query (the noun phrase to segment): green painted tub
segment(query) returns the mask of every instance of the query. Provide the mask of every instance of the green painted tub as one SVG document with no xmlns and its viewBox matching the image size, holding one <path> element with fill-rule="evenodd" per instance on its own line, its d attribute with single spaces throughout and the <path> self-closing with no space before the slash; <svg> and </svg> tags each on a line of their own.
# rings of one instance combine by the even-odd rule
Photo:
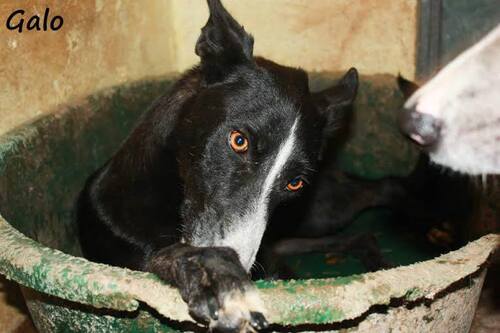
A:
<svg viewBox="0 0 500 333">
<path fill-rule="evenodd" d="M 169 79 L 132 84 L 108 90 L 68 106 L 0 137 L 0 273 L 20 285 L 33 320 L 40 332 L 155 332 L 204 331 L 189 318 L 186 307 L 176 290 L 163 283 L 153 275 L 94 263 L 78 257 L 80 253 L 72 217 L 74 199 L 88 174 L 109 157 L 123 139 L 140 113 L 157 96 L 169 86 Z M 267 317 L 273 324 L 274 331 L 338 331 L 383 332 L 387 331 L 466 332 L 470 326 L 486 270 L 485 262 L 500 240 L 497 235 L 489 235 L 467 245 L 461 249 L 431 260 L 380 272 L 325 279 L 288 281 L 258 281 L 257 285 L 267 307 Z M 417 153 L 398 136 L 394 121 L 394 111 L 402 100 L 393 84 L 395 78 L 387 76 L 363 78 L 357 110 L 357 122 L 366 125 L 357 127 L 355 137 L 342 153 L 339 163 L 349 170 L 374 177 L 386 174 L 403 174 L 410 171 Z M 329 75 L 314 75 L 313 85 L 320 86 L 329 81 Z M 376 139 L 380 139 L 385 145 L 369 145 Z"/>
</svg>

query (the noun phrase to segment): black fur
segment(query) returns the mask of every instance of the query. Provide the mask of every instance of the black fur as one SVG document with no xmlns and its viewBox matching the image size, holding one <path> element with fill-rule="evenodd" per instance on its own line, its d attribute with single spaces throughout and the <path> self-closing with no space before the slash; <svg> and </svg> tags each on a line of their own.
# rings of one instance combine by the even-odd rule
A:
<svg viewBox="0 0 500 333">
<path fill-rule="evenodd" d="M 201 58 L 200 65 L 185 73 L 170 91 L 153 103 L 116 154 L 89 178 L 78 200 L 77 216 L 84 255 L 91 260 L 129 268 L 150 271 L 177 287 L 195 319 L 216 328 L 233 331 L 244 330 L 249 325 L 256 330 L 268 325 L 262 314 L 250 310 L 248 318 L 223 318 L 225 297 L 237 291 L 244 295 L 253 289 L 249 277 L 238 256 L 238 248 L 220 247 L 219 240 L 235 227 L 235 217 L 244 214 L 253 195 L 258 192 L 273 157 L 298 117 L 297 139 L 290 159 L 276 180 L 269 195 L 269 214 L 278 203 L 298 195 L 285 189 L 287 182 L 298 176 L 308 182 L 312 178 L 324 139 L 335 127 L 340 112 L 354 100 L 358 81 L 356 69 L 351 69 L 337 86 L 313 95 L 309 92 L 307 74 L 302 70 L 281 66 L 266 59 L 253 57 L 253 39 L 230 15 L 218 0 L 208 0 L 210 17 L 196 44 L 196 52 Z M 227 142 L 232 130 L 242 131 L 251 143 L 246 154 L 235 153 Z M 204 247 L 192 246 L 202 238 Z"/>
</svg>

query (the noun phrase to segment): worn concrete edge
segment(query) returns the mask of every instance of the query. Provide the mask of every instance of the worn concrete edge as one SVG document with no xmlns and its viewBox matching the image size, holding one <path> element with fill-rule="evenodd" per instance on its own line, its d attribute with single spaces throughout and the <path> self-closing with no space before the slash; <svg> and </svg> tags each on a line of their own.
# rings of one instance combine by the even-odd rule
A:
<svg viewBox="0 0 500 333">
<path fill-rule="evenodd" d="M 457 281 L 477 272 L 500 242 L 500 235 L 487 235 L 457 250 L 431 260 L 407 266 L 345 278 L 289 281 L 257 282 L 262 297 L 267 307 L 267 317 L 271 322 L 286 325 L 332 323 L 355 318 L 362 315 L 374 305 L 388 305 L 393 298 L 403 298 L 409 301 L 422 297 L 431 300 L 441 291 Z M 98 264 L 45 247 L 18 232 L 0 216 L 0 273 L 22 285 L 56 297 L 93 306 L 125 311 L 132 311 L 138 308 L 139 302 L 144 302 L 166 317 L 175 320 L 182 321 L 191 320 L 188 314 L 186 305 L 182 300 L 177 290 L 165 284 L 152 274 Z"/>
</svg>

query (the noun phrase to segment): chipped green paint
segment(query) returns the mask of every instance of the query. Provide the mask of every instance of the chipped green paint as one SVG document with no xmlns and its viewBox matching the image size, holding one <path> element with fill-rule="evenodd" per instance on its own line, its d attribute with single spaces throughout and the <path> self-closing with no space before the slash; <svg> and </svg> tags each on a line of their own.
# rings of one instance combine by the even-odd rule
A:
<svg viewBox="0 0 500 333">
<path fill-rule="evenodd" d="M 342 310 L 333 308 L 325 308 L 321 309 L 315 308 L 308 308 L 304 306 L 294 306 L 291 310 L 299 314 L 299 315 L 289 321 L 288 325 L 297 325 L 305 322 L 319 324 L 326 324 L 343 320 L 345 316 Z"/>
<path fill-rule="evenodd" d="M 0 273 L 24 286 L 23 291 L 34 322 L 41 331 L 60 332 L 177 332 L 178 322 L 190 320 L 184 304 L 176 290 L 164 284 L 155 275 L 92 263 L 73 255 L 80 254 L 71 212 L 75 197 L 88 174 L 104 162 L 116 149 L 140 114 L 170 83 L 169 79 L 117 88 L 82 101 L 78 105 L 66 108 L 57 113 L 39 119 L 0 138 Z M 470 248 L 474 251 L 470 261 L 443 259 L 446 272 L 438 282 L 421 279 L 412 283 L 408 277 L 389 285 L 388 272 L 318 280 L 258 281 L 257 285 L 269 310 L 268 317 L 273 323 L 288 325 L 333 323 L 358 317 L 375 304 L 388 304 L 393 297 L 420 297 L 450 284 L 461 274 L 471 274 L 476 271 L 491 249 L 492 239 L 485 239 Z M 366 138 L 386 143 L 395 139 L 391 136 L 394 107 L 402 100 L 395 92 L 394 77 L 363 78 L 358 107 L 359 119 L 369 120 L 370 129 L 357 128 L 358 136 L 366 137 L 353 142 L 342 153 L 343 166 L 358 173 L 376 170 L 368 176 L 375 177 L 388 168 L 391 173 L 404 173 L 411 162 L 412 150 L 392 142 L 386 152 L 381 146 L 366 152 Z M 314 75 L 310 82 L 317 87 L 331 81 L 329 76 Z M 380 134 L 375 124 L 388 132 Z M 397 274 L 411 276 L 406 269 Z M 393 159 L 389 158 L 392 151 L 399 153 Z M 373 157 L 385 154 L 381 160 Z"/>
<path fill-rule="evenodd" d="M 138 333 L 153 332 L 172 333 L 180 331 L 170 327 L 146 311 L 140 310 L 132 316 L 126 313 L 110 312 L 105 311 L 100 314 L 89 308 L 82 308 L 76 309 L 74 304 L 68 303 L 62 300 L 54 299 L 41 298 L 30 291 L 26 291 L 27 303 L 31 310 L 32 316 L 35 321 L 42 323 L 42 327 L 45 331 L 54 332 L 79 332 L 83 333 L 96 332 L 123 332 Z"/>
<path fill-rule="evenodd" d="M 262 280 L 256 281 L 256 284 L 259 289 L 274 289 L 279 288 L 287 290 L 291 289 L 295 290 L 299 288 L 317 287 L 328 286 L 339 286 L 346 285 L 355 281 L 362 282 L 364 281 L 364 277 L 361 275 L 352 275 L 350 276 L 342 277 L 325 279 L 293 280 Z"/>
<path fill-rule="evenodd" d="M 341 285 L 345 285 L 354 282 L 352 281 L 363 282 L 364 278 L 362 275 L 351 275 L 351 276 L 335 278 L 331 285 L 337 286 Z"/>
<path fill-rule="evenodd" d="M 405 300 L 410 301 L 414 301 L 424 296 L 424 294 L 419 288 L 415 287 L 410 289 L 405 293 L 404 298 Z"/>
</svg>

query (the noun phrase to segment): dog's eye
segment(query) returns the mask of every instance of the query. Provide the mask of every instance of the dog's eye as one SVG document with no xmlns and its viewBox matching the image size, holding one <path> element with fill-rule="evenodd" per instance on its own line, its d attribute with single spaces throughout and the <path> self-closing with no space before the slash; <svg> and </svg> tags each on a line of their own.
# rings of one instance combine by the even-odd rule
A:
<svg viewBox="0 0 500 333">
<path fill-rule="evenodd" d="M 294 192 L 298 191 L 299 190 L 304 186 L 304 182 L 301 177 L 297 177 L 293 179 L 287 184 L 287 190 Z"/>
<path fill-rule="evenodd" d="M 241 132 L 237 131 L 232 131 L 230 134 L 230 145 L 233 150 L 238 153 L 243 153 L 247 151 L 248 150 L 249 142 L 248 140 Z"/>
</svg>

